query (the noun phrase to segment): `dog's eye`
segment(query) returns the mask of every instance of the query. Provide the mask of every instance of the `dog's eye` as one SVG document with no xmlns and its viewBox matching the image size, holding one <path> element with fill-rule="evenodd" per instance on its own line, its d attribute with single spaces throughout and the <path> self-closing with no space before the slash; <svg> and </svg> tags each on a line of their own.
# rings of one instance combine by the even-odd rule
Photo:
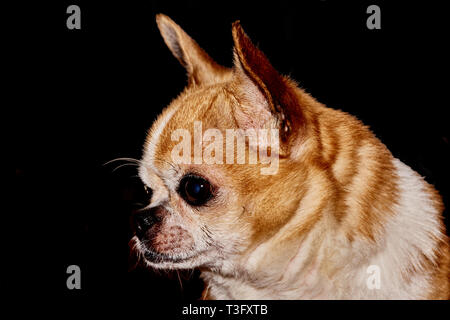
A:
<svg viewBox="0 0 450 320">
<path fill-rule="evenodd" d="M 205 179 L 197 176 L 189 175 L 182 178 L 179 185 L 178 191 L 181 196 L 185 201 L 191 205 L 195 206 L 199 206 L 204 204 L 211 199 L 212 195 L 212 188 L 210 183 Z"/>
<path fill-rule="evenodd" d="M 152 195 L 152 189 L 145 185 L 144 184 L 144 188 L 146 196 L 150 199 L 151 199 Z"/>
</svg>

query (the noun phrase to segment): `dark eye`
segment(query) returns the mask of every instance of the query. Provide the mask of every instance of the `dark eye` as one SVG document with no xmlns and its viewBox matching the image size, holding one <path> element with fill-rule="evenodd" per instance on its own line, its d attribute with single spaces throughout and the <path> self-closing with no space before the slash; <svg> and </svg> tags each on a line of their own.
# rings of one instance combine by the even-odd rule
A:
<svg viewBox="0 0 450 320">
<path fill-rule="evenodd" d="M 144 184 L 145 195 L 148 200 L 151 200 L 153 192 L 152 193 L 152 189 L 145 185 Z"/>
<path fill-rule="evenodd" d="M 212 195 L 212 188 L 210 183 L 206 179 L 196 176 L 191 175 L 187 175 L 181 179 L 179 186 L 178 191 L 182 198 L 189 204 L 195 206 L 199 206 L 204 204 L 211 199 Z"/>
</svg>

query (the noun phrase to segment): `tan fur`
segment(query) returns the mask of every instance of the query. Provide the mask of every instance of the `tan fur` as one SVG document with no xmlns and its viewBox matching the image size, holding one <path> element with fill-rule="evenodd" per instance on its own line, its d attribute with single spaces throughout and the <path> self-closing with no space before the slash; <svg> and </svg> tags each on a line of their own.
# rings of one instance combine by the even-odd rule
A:
<svg viewBox="0 0 450 320">
<path fill-rule="evenodd" d="M 206 284 L 204 298 L 270 299 L 329 298 L 377 298 L 448 299 L 450 294 L 449 281 L 449 246 L 442 219 L 442 202 L 437 192 L 419 176 L 405 168 L 406 177 L 400 180 L 398 166 L 389 150 L 360 121 L 344 112 L 327 108 L 274 69 L 262 52 L 253 45 L 237 21 L 233 26 L 233 37 L 235 45 L 235 67 L 227 69 L 216 64 L 182 29 L 166 16 L 157 15 L 158 25 L 167 45 L 188 71 L 188 85 L 182 94 L 170 104 L 151 130 L 146 144 L 140 174 L 144 182 L 155 190 L 152 202 L 164 203 L 177 225 L 189 236 L 189 241 L 199 241 L 200 228 L 209 228 L 213 245 L 198 245 L 202 253 L 199 258 L 181 265 L 167 263 L 150 265 L 157 268 L 201 267 Z M 223 132 L 227 129 L 248 128 L 279 128 L 281 133 L 280 160 L 277 175 L 260 175 L 261 164 L 251 165 L 225 164 L 221 165 L 191 164 L 180 165 L 171 163 L 171 151 L 178 142 L 171 139 L 171 132 L 184 127 L 192 133 L 194 121 L 202 121 L 203 129 L 216 128 Z M 410 224 L 414 227 L 400 248 L 396 243 L 386 243 L 391 229 L 396 230 L 395 219 L 402 219 L 404 191 L 401 181 L 410 181 L 422 189 L 419 196 L 424 209 L 424 220 L 430 221 L 428 229 L 421 230 L 420 224 Z M 184 172 L 194 172 L 208 178 L 218 189 L 217 198 L 206 207 L 192 209 L 176 194 L 175 186 Z M 369 291 L 365 286 L 365 270 L 372 260 L 380 262 L 384 282 L 380 291 Z M 423 247 L 415 248 L 412 244 L 416 233 L 423 236 Z M 399 262 L 390 252 L 402 252 L 407 258 Z M 401 288 L 390 288 L 388 282 L 401 284 Z M 419 211 L 410 213 L 415 217 L 423 214 Z"/>
</svg>

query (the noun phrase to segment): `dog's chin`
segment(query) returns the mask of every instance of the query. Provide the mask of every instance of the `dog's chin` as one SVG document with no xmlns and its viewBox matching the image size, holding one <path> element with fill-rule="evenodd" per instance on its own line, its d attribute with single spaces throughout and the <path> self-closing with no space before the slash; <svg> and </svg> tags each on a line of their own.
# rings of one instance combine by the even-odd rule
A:
<svg viewBox="0 0 450 320">
<path fill-rule="evenodd" d="M 138 256 L 142 258 L 145 264 L 154 268 L 161 269 L 189 269 L 197 267 L 202 264 L 203 260 L 203 252 L 182 252 L 174 254 L 170 253 L 164 253 L 158 252 L 144 245 L 137 237 L 133 237 L 133 238 L 130 242 L 130 246 L 132 250 L 136 252 Z"/>
<path fill-rule="evenodd" d="M 147 263 L 154 267 L 159 268 L 192 268 L 196 266 L 196 261 L 199 255 L 200 254 L 194 253 L 187 253 L 171 254 L 155 252 L 150 249 L 144 249 L 143 256 Z"/>
</svg>

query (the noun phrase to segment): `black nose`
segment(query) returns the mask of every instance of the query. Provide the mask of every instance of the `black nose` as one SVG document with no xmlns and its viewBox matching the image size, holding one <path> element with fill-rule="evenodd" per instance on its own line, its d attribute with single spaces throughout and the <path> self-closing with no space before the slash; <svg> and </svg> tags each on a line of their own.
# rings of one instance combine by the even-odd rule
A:
<svg viewBox="0 0 450 320">
<path fill-rule="evenodd" d="M 137 211 L 139 212 L 134 213 L 133 218 L 134 227 L 136 234 L 138 238 L 142 238 L 149 229 L 159 220 L 156 215 L 156 211 L 155 208 L 151 208 L 153 209 L 148 209 Z"/>
</svg>

